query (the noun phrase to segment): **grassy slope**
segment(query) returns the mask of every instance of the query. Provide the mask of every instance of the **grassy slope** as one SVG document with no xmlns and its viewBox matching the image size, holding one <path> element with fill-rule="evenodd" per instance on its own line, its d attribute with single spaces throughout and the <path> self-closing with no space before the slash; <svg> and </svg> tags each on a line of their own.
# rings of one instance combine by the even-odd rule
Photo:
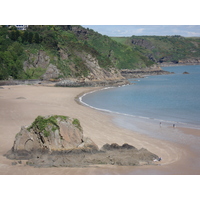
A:
<svg viewBox="0 0 200 200">
<path fill-rule="evenodd" d="M 196 37 L 197 38 L 189 38 L 177 36 L 131 36 L 133 37 L 119 38 L 111 38 L 114 40 L 122 43 L 128 45 L 138 51 L 142 53 L 143 55 L 150 56 L 150 55 L 154 57 L 155 61 L 159 62 L 160 60 L 162 63 L 162 60 L 168 62 L 176 62 L 183 59 L 199 57 L 200 53 L 200 38 Z M 132 39 L 133 40 L 137 42 L 142 40 L 146 42 L 145 43 L 137 45 L 132 43 Z"/>
<path fill-rule="evenodd" d="M 99 52 L 106 58 L 109 58 L 113 64 L 115 66 L 120 69 L 124 69 L 125 68 L 129 69 L 133 69 L 141 67 L 145 67 L 153 64 L 154 63 L 150 61 L 143 56 L 142 56 L 140 52 L 136 51 L 130 47 L 126 45 L 122 44 L 117 41 L 112 40 L 110 37 L 104 35 L 104 36 L 90 29 L 87 29 L 87 30 L 80 26 L 76 26 L 76 31 L 85 31 L 85 33 L 81 35 L 81 34 L 78 36 L 79 40 L 83 40 L 87 41 L 88 44 L 94 48 Z"/>
<path fill-rule="evenodd" d="M 110 37 L 111 39 L 119 43 L 126 45 L 126 40 L 127 42 L 128 37 Z"/>
</svg>

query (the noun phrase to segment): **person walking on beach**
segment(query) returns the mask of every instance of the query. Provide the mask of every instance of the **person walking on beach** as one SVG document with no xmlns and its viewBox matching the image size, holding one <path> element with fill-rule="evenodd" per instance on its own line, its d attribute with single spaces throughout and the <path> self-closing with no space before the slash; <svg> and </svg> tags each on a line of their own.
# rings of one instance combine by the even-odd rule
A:
<svg viewBox="0 0 200 200">
<path fill-rule="evenodd" d="M 176 126 L 177 125 L 173 124 L 173 128 L 176 128 Z"/>
</svg>

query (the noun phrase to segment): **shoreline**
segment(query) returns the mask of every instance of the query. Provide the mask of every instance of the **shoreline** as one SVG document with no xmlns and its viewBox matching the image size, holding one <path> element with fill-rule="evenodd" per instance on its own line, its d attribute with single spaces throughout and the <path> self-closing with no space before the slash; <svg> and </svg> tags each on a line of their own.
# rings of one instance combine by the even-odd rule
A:
<svg viewBox="0 0 200 200">
<path fill-rule="evenodd" d="M 86 93 L 100 88 L 71 88 L 53 87 L 37 85 L 19 85 L 17 86 L 5 86 L 1 91 L 0 100 L 2 108 L 0 115 L 0 131 L 1 129 L 0 138 L 2 144 L 0 148 L 0 174 L 62 174 L 60 175 L 69 174 L 200 174 L 199 170 L 192 170 L 188 167 L 184 168 L 183 166 L 193 154 L 185 147 L 181 145 L 172 143 L 166 141 L 154 139 L 117 126 L 113 122 L 113 115 L 95 110 L 79 104 L 74 99 L 81 94 Z M 84 131 L 84 136 L 89 137 L 101 148 L 106 143 L 117 143 L 121 145 L 124 143 L 128 143 L 138 148 L 145 148 L 163 158 L 159 166 L 142 166 L 136 167 L 104 166 L 100 166 L 84 168 L 34 168 L 26 165 L 24 160 L 21 164 L 12 165 L 12 161 L 3 156 L 13 145 L 15 135 L 17 134 L 21 126 L 29 125 L 38 115 L 52 115 L 50 114 L 66 115 L 79 119 Z M 184 171 L 180 171 L 181 165 Z"/>
<path fill-rule="evenodd" d="M 199 126 L 196 124 L 187 123 L 183 122 L 173 121 L 166 120 L 155 118 L 140 116 L 130 114 L 122 113 L 105 109 L 98 108 L 90 105 L 86 103 L 82 100 L 82 96 L 83 97 L 91 93 L 94 93 L 99 91 L 104 90 L 121 87 L 123 87 L 127 85 L 122 85 L 122 86 L 104 87 L 98 87 L 87 92 L 83 92 L 75 97 L 75 101 L 79 104 L 96 110 L 102 112 L 104 112 L 115 115 L 119 115 L 123 116 L 132 117 L 140 119 L 144 119 L 153 121 L 157 123 L 161 122 L 169 126 L 173 124 L 179 125 L 177 126 L 182 129 L 195 130 L 197 131 L 200 130 L 200 126 Z"/>
<path fill-rule="evenodd" d="M 169 141 L 151 136 L 145 134 L 137 130 L 126 128 L 117 123 L 115 123 L 113 119 L 119 116 L 132 117 L 136 118 L 140 118 L 140 117 L 122 113 L 118 113 L 113 111 L 96 108 L 87 104 L 88 103 L 83 102 L 81 97 L 82 97 L 92 92 L 97 92 L 102 89 L 102 88 L 100 89 L 93 90 L 89 92 L 83 93 L 77 96 L 78 100 L 77 102 L 83 106 L 85 106 L 91 109 L 97 110 L 99 113 L 99 111 L 108 115 L 112 118 L 112 123 L 116 126 L 120 128 L 122 128 L 128 131 L 128 130 L 135 134 L 137 134 L 133 136 L 139 135 L 142 137 L 146 137 L 150 140 L 157 140 L 161 142 L 168 143 L 168 144 L 173 146 L 173 148 L 180 148 L 181 152 L 181 156 L 179 155 L 176 160 L 174 160 L 171 162 L 165 162 L 167 163 L 161 162 L 163 163 L 159 165 L 169 165 L 174 163 L 175 165 L 179 162 L 180 163 L 188 162 L 184 160 L 188 160 L 187 156 L 191 158 L 192 157 L 191 155 L 197 154 L 193 152 L 192 152 L 190 148 L 186 147 L 188 145 L 182 144 L 178 144 L 177 142 Z M 194 136 L 200 136 L 200 131 L 199 127 L 195 127 L 191 124 L 184 123 L 180 122 L 176 122 L 179 126 L 175 128 L 170 126 L 171 122 L 162 120 L 158 120 L 154 119 L 153 120 L 155 124 L 155 121 L 162 121 L 162 127 L 164 123 L 164 125 L 166 130 L 171 132 L 185 134 L 189 136 L 189 137 Z M 147 119 L 146 117 L 141 117 L 142 120 L 150 120 L 150 118 Z M 182 155 L 186 158 L 181 159 Z M 183 151 L 187 148 L 187 152 Z M 200 171 L 200 170 L 197 170 L 199 175 Z M 154 126 L 156 125 L 154 124 L 150 124 Z M 145 130 L 148 130 L 147 126 Z M 143 167 L 145 166 L 141 166 L 141 170 Z M 108 88 L 103 88 L 104 89 L 110 89 Z M 193 157 L 193 159 L 197 159 L 195 158 Z"/>
</svg>

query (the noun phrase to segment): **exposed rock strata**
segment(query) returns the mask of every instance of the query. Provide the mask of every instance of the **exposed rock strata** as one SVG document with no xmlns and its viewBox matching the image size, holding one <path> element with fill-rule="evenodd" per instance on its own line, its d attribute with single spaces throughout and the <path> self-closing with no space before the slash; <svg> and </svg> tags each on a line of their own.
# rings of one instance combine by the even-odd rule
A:
<svg viewBox="0 0 200 200">
<path fill-rule="evenodd" d="M 38 51 L 38 53 L 36 54 L 32 54 L 30 53 L 27 60 L 23 63 L 23 67 L 25 71 L 27 69 L 30 68 L 36 68 L 38 67 L 47 68 L 50 62 L 50 57 L 44 52 L 46 51 Z"/>
<path fill-rule="evenodd" d="M 158 75 L 171 74 L 170 72 L 162 70 L 160 67 L 154 67 L 152 68 L 141 69 L 133 70 L 125 69 L 121 70 L 121 75 L 128 79 L 133 78 L 141 78 L 148 75 Z"/>
<path fill-rule="evenodd" d="M 63 75 L 61 71 L 57 68 L 57 66 L 52 64 L 50 58 L 46 53 L 46 52 L 41 50 L 36 54 L 31 54 L 31 52 L 28 56 L 28 59 L 23 63 L 23 67 L 24 71 L 25 71 L 32 68 L 33 69 L 40 68 L 44 69 L 44 73 L 43 74 L 41 77 L 41 79 L 46 80 L 54 79 L 60 77 L 58 76 Z"/>
<path fill-rule="evenodd" d="M 161 67 L 174 66 L 190 65 L 200 65 L 200 58 L 189 58 L 191 59 L 186 59 L 177 61 L 176 63 L 174 62 L 164 62 L 159 64 Z"/>
<path fill-rule="evenodd" d="M 178 64 L 179 64 L 182 65 L 180 64 L 189 65 L 187 64 L 194 65 L 199 65 L 200 63 L 200 58 L 189 58 L 191 59 L 179 60 Z"/>
<path fill-rule="evenodd" d="M 98 62 L 97 58 L 94 57 L 90 54 L 83 52 L 76 52 L 76 55 L 81 58 L 84 62 L 84 63 L 87 67 L 89 71 L 89 73 L 87 77 L 84 77 L 87 79 L 91 81 L 97 81 L 113 79 L 124 79 L 121 75 L 119 70 L 110 66 L 108 69 L 101 68 Z"/>
<path fill-rule="evenodd" d="M 144 39 L 133 39 L 132 38 L 131 43 L 135 45 L 141 46 L 147 49 L 151 49 L 151 50 L 155 48 L 155 47 L 151 42 Z"/>
<path fill-rule="evenodd" d="M 83 167 L 91 165 L 97 165 L 101 164 L 116 165 L 129 166 L 140 165 L 155 164 L 154 161 L 159 159 L 158 156 L 143 148 L 139 150 L 133 146 L 128 144 L 119 145 L 114 143 L 110 145 L 106 144 L 99 150 L 98 146 L 89 138 L 83 136 L 83 130 L 78 120 L 63 116 L 48 116 L 44 117 L 38 116 L 30 126 L 22 127 L 20 132 L 16 135 L 14 143 L 12 148 L 5 156 L 10 159 L 19 160 L 28 160 L 26 164 L 37 167 Z M 20 163 L 15 161 L 15 164 Z"/>
</svg>

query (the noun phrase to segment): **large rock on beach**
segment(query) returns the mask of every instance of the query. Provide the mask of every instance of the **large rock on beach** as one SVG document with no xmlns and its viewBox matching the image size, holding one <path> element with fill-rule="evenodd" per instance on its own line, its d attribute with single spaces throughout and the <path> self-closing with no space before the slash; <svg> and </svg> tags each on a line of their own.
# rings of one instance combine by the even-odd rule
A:
<svg viewBox="0 0 200 200">
<path fill-rule="evenodd" d="M 40 152 L 45 151 L 45 152 L 60 151 L 81 147 L 89 148 L 98 149 L 91 139 L 85 138 L 83 136 L 83 132 L 82 128 L 78 119 L 74 119 L 64 116 L 55 115 L 53 116 L 45 116 L 47 117 L 38 116 L 33 123 L 29 126 L 22 126 L 20 132 L 16 135 L 14 143 L 12 149 L 11 154 L 7 157 L 14 158 L 19 158 L 23 159 L 30 158 L 35 152 L 40 151 Z"/>
<path fill-rule="evenodd" d="M 16 136 L 12 149 L 5 154 L 6 157 L 10 159 L 21 160 L 28 160 L 26 164 L 37 167 L 83 167 L 91 165 L 118 165 L 125 166 L 144 165 L 155 164 L 154 161 L 159 159 L 159 157 L 145 149 L 138 149 L 133 146 L 126 143 L 121 146 L 115 143 L 111 144 L 106 144 L 99 150 L 98 146 L 88 137 L 84 137 L 82 128 L 78 119 L 74 119 L 69 117 L 57 115 L 53 115 L 49 116 L 38 116 L 31 125 L 21 127 L 20 132 Z M 19 162 L 13 162 L 18 164 Z"/>
</svg>

